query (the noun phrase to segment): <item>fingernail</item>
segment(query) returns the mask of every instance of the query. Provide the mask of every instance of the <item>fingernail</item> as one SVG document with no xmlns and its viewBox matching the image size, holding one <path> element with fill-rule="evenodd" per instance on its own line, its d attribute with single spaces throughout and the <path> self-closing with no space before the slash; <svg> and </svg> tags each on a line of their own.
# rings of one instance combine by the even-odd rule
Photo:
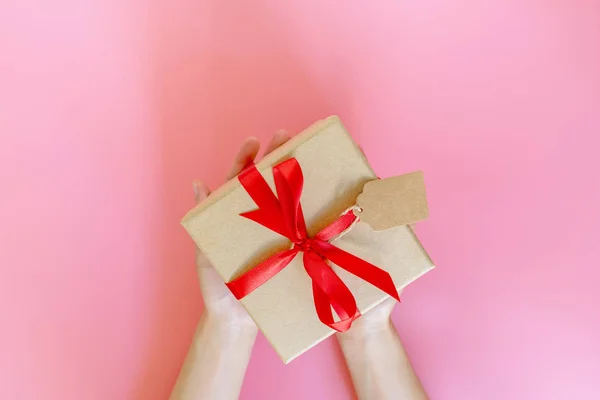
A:
<svg viewBox="0 0 600 400">
<path fill-rule="evenodd" d="M 197 182 L 193 181 L 195 182 L 192 182 L 192 186 L 195 196 L 196 200 L 197 199 L 199 195 L 199 191 Z"/>
</svg>

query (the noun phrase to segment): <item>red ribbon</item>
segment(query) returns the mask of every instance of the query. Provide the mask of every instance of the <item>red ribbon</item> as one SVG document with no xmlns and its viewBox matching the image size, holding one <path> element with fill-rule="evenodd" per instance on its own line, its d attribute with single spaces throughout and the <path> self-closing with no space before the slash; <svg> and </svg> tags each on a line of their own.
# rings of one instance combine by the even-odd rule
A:
<svg viewBox="0 0 600 400">
<path fill-rule="evenodd" d="M 287 266 L 302 251 L 305 270 L 312 279 L 313 296 L 318 317 L 322 323 L 340 332 L 347 331 L 354 320 L 361 316 L 354 297 L 348 288 L 329 266 L 327 260 L 375 286 L 399 301 L 399 296 L 391 277 L 387 272 L 366 261 L 332 245 L 329 241 L 349 227 L 357 218 L 352 211 L 347 212 L 312 238 L 308 236 L 300 200 L 303 184 L 303 174 L 298 161 L 293 157 L 273 167 L 273 172 L 277 195 L 276 197 L 263 177 L 254 165 L 247 168 L 237 178 L 259 208 L 240 215 L 258 223 L 291 240 L 294 245 L 291 249 L 275 254 L 244 274 L 226 284 L 238 300 L 244 297 L 259 287 Z M 332 306 L 341 321 L 335 322 L 332 313 Z"/>
</svg>

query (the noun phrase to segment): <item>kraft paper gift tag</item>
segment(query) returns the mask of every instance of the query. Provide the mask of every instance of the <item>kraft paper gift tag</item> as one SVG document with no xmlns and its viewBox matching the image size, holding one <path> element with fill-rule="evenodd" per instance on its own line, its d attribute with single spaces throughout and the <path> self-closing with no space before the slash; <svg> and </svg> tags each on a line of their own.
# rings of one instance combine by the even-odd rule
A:
<svg viewBox="0 0 600 400">
<path fill-rule="evenodd" d="M 354 213 L 361 218 L 361 221 L 369 225 L 373 230 L 378 231 L 415 223 L 427 219 L 428 215 L 428 208 L 426 200 L 424 179 L 421 170 L 413 173 L 367 182 L 364 187 L 363 191 L 357 198 L 358 212 Z"/>
</svg>

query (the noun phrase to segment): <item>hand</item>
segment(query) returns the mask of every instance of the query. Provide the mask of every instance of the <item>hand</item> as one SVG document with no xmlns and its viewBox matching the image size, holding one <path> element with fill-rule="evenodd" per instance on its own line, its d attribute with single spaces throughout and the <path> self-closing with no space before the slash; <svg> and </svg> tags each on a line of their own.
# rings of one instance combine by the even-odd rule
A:
<svg viewBox="0 0 600 400">
<path fill-rule="evenodd" d="M 389 298 L 353 322 L 352 326 L 348 331 L 337 334 L 339 340 L 359 338 L 366 339 L 377 335 L 382 332 L 392 328 L 391 315 L 392 312 L 397 303 L 396 299 Z"/>
<path fill-rule="evenodd" d="M 196 262 L 201 292 L 204 302 L 205 312 L 209 317 L 226 326 L 236 327 L 246 330 L 256 330 L 256 326 L 238 300 L 233 296 L 207 258 L 198 248 L 196 254 Z M 235 177 L 247 166 L 254 162 L 260 150 L 260 144 L 258 139 L 250 137 L 244 141 L 226 178 L 228 180 Z M 193 187 L 198 205 L 211 194 L 209 189 L 202 181 L 193 181 Z M 265 151 L 266 155 L 290 139 L 289 136 L 283 131 L 273 136 Z"/>
<path fill-rule="evenodd" d="M 232 400 L 239 398 L 244 375 L 248 365 L 257 333 L 257 327 L 238 301 L 233 296 L 204 254 L 197 250 L 196 260 L 201 292 L 204 302 L 204 310 L 171 396 L 171 400 L 206 399 Z M 226 179 L 233 178 L 256 159 L 260 146 L 257 139 L 249 138 L 243 144 Z M 204 201 L 210 194 L 208 187 L 200 181 L 194 181 L 193 185 L 197 203 Z M 266 154 L 288 140 L 288 136 L 282 132 L 274 136 L 267 147 Z"/>
</svg>

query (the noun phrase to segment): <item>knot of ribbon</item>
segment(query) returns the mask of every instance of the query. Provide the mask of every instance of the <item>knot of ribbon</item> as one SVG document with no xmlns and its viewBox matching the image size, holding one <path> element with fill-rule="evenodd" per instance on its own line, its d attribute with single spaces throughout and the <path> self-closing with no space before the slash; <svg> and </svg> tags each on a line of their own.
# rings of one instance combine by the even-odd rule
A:
<svg viewBox="0 0 600 400">
<path fill-rule="evenodd" d="M 286 267 L 299 253 L 303 254 L 303 265 L 311 279 L 315 306 L 318 317 L 322 323 L 340 332 L 347 331 L 351 325 L 360 315 L 354 296 L 345 284 L 329 266 L 329 261 L 375 286 L 399 301 L 399 297 L 391 276 L 384 270 L 331 244 L 330 241 L 350 227 L 358 218 L 351 210 L 346 212 L 336 220 L 311 238 L 308 234 L 300 201 L 303 185 L 303 174 L 298 161 L 293 157 L 273 167 L 273 173 L 277 196 L 273 192 L 264 178 L 253 164 L 247 168 L 238 176 L 239 181 L 257 205 L 259 209 L 239 214 L 289 239 L 293 244 L 292 248 L 275 254 L 227 284 L 228 288 L 238 300 L 243 298 L 259 287 Z M 332 312 L 333 307 L 340 320 L 335 322 Z"/>
</svg>

